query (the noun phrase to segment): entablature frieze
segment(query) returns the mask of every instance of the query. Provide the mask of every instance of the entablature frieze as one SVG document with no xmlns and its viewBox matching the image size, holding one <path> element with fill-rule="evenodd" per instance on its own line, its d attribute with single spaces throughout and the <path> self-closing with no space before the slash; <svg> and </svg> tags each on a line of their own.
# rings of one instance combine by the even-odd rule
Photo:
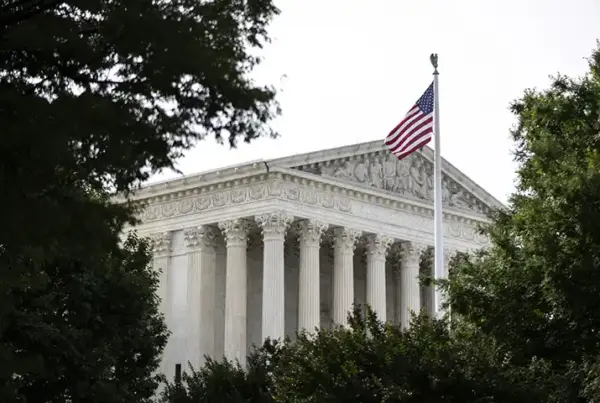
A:
<svg viewBox="0 0 600 403">
<path fill-rule="evenodd" d="M 144 227 L 163 227 L 162 222 L 180 222 L 190 220 L 198 221 L 234 218 L 234 214 L 242 216 L 255 207 L 264 210 L 269 208 L 284 207 L 304 218 L 330 218 L 332 224 L 347 222 L 357 223 L 364 222 L 366 227 L 380 227 L 391 228 L 395 226 L 406 228 L 405 233 L 428 237 L 433 230 L 433 211 L 431 207 L 419 202 L 403 200 L 383 194 L 378 194 L 376 190 L 354 188 L 350 185 L 340 186 L 338 182 L 330 181 L 325 178 L 314 179 L 313 175 L 295 171 L 278 169 L 272 172 L 234 180 L 215 185 L 179 191 L 166 195 L 148 198 L 139 202 L 146 204 L 140 216 Z M 488 238 L 478 233 L 477 226 L 488 221 L 483 217 L 473 217 L 449 212 L 444 215 L 445 236 L 456 239 L 468 244 L 485 246 Z"/>
<path fill-rule="evenodd" d="M 274 171 L 199 187 L 191 189 L 177 190 L 167 194 L 142 199 L 137 202 L 145 205 L 140 217 L 142 221 L 147 222 L 223 208 L 233 205 L 238 205 L 271 198 L 297 201 L 315 206 L 347 213 L 352 211 L 351 202 L 355 200 L 367 202 L 371 205 L 375 205 L 425 216 L 433 216 L 433 206 L 419 201 L 403 199 L 397 196 L 383 193 L 376 190 L 368 189 L 319 177 L 290 169 L 276 168 Z M 444 213 L 444 220 L 465 222 L 476 224 L 489 222 L 485 216 L 450 210 Z"/>
</svg>

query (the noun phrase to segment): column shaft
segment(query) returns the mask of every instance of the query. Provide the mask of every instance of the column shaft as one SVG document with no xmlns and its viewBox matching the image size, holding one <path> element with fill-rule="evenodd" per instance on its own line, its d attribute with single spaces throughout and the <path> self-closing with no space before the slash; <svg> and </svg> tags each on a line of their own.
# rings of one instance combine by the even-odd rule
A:
<svg viewBox="0 0 600 403">
<path fill-rule="evenodd" d="M 406 328 L 410 325 L 411 312 L 420 313 L 420 297 L 419 268 L 420 256 L 425 247 L 424 245 L 408 242 L 402 244 L 404 255 L 402 261 L 402 266 L 400 274 L 401 289 L 400 306 L 400 313 L 401 327 Z"/>
<path fill-rule="evenodd" d="M 248 225 L 243 219 L 225 221 L 218 224 L 225 236 L 227 248 L 226 267 L 226 291 L 225 314 L 224 349 L 224 356 L 231 360 L 238 360 L 243 367 L 246 362 L 247 326 L 247 247 Z"/>
<path fill-rule="evenodd" d="M 354 301 L 354 276 L 353 259 L 354 251 L 357 239 L 361 231 L 349 228 L 336 228 L 334 235 L 334 257 L 333 280 L 333 305 L 332 314 L 334 323 L 346 326 L 348 315 L 352 308 Z"/>
<path fill-rule="evenodd" d="M 160 311 L 164 315 L 166 320 L 171 314 L 170 310 L 169 275 L 169 264 L 171 249 L 171 233 L 167 232 L 154 234 L 151 237 L 153 249 L 153 269 L 156 271 L 160 271 L 159 280 L 159 285 L 157 293 L 160 299 L 160 303 L 159 307 Z"/>
<path fill-rule="evenodd" d="M 394 322 L 397 326 L 401 326 L 402 324 L 402 278 L 400 262 L 396 262 L 393 268 L 394 292 L 395 292 L 394 297 Z"/>
<path fill-rule="evenodd" d="M 169 267 L 170 259 L 172 234 L 168 232 L 154 234 L 150 237 L 153 248 L 153 270 L 160 272 L 159 277 L 159 284 L 157 293 L 160 300 L 159 305 L 159 311 L 164 315 L 167 328 L 171 328 L 172 323 L 171 319 L 172 315 L 171 308 L 171 301 L 169 289 L 170 288 L 169 279 Z M 163 352 L 161 362 L 158 371 L 163 374 L 168 374 L 168 367 L 167 357 L 172 347 L 168 342 Z"/>
<path fill-rule="evenodd" d="M 443 278 L 448 280 L 449 276 L 450 260 L 453 258 L 457 251 L 453 249 L 448 248 L 444 248 L 444 269 Z M 445 314 L 450 314 L 450 307 L 446 307 L 444 310 L 444 306 L 447 302 L 447 296 L 438 288 L 436 288 L 436 291 L 439 295 L 438 302 L 439 300 L 438 313 L 439 318 Z"/>
<path fill-rule="evenodd" d="M 421 296 L 421 308 L 428 316 L 434 317 L 436 312 L 434 300 L 435 296 L 435 286 L 432 284 L 421 284 L 420 290 Z M 420 274 L 423 278 L 427 278 L 434 279 L 435 277 L 434 264 L 433 253 L 432 254 L 427 265 L 420 270 Z M 433 248 L 428 250 L 431 252 L 433 252 Z"/>
<path fill-rule="evenodd" d="M 300 249 L 299 274 L 299 294 L 298 317 L 298 330 L 312 332 L 320 327 L 320 242 L 321 236 L 327 225 L 321 222 L 312 220 L 303 220 L 299 226 L 299 245 Z"/>
<path fill-rule="evenodd" d="M 255 218 L 262 230 L 264 250 L 263 251 L 263 263 L 262 338 L 281 339 L 285 337 L 285 305 L 284 258 L 284 242 L 286 229 L 293 220 L 293 216 L 279 211 L 277 212 L 265 213 Z"/>
<path fill-rule="evenodd" d="M 216 259 L 215 240 L 216 234 L 213 228 L 204 226 L 197 228 L 189 228 L 184 231 L 184 237 L 188 251 L 187 292 L 186 348 L 187 359 L 195 369 L 200 368 L 205 362 L 205 355 L 214 356 L 214 332 Z"/>
<path fill-rule="evenodd" d="M 385 262 L 387 251 L 393 240 L 393 239 L 384 235 L 377 235 L 371 234 L 367 236 L 366 249 L 367 260 L 366 277 L 366 301 L 381 322 L 386 322 L 387 318 L 386 303 L 386 287 Z"/>
</svg>

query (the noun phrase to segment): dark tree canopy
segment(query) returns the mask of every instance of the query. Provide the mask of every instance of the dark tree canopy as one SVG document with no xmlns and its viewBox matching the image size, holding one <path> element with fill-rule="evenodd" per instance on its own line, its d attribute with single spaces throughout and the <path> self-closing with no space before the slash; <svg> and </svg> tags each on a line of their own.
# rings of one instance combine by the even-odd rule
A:
<svg viewBox="0 0 600 403">
<path fill-rule="evenodd" d="M 589 60 L 590 72 L 579 79 L 558 75 L 548 90 L 530 90 L 510 107 L 519 120 L 512 134 L 516 145 L 515 156 L 519 166 L 517 174 L 518 185 L 507 210 L 499 213 L 490 229 L 492 248 L 476 256 L 464 256 L 457 261 L 450 285 L 450 301 L 453 311 L 484 334 L 496 340 L 511 362 L 525 370 L 534 366 L 547 368 L 545 376 L 538 379 L 541 386 L 545 379 L 553 384 L 546 385 L 548 402 L 598 401 L 600 339 L 600 51 L 596 50 Z"/>
<path fill-rule="evenodd" d="M 239 138 L 248 141 L 272 133 L 266 123 L 278 113 L 273 89 L 255 85 L 248 75 L 258 63 L 257 50 L 267 41 L 266 26 L 278 11 L 270 0 L 78 0 L 58 2 L 47 11 L 24 19 L 10 17 L 23 3 L 31 7 L 45 1 L 1 0 L 0 24 L 5 20 L 0 39 L 0 117 L 4 137 L 12 137 L 11 152 L 22 158 L 25 151 L 42 171 L 48 165 L 58 165 L 91 183 L 107 182 L 124 191 L 137 180 L 146 179 L 149 171 L 172 166 L 173 159 L 196 140 L 209 136 L 226 139 L 234 146 Z M 37 155 L 22 149 L 33 138 L 44 141 L 38 148 L 49 151 L 44 155 Z"/>
<path fill-rule="evenodd" d="M 382 325 L 370 311 L 365 318 L 358 308 L 350 318 L 350 328 L 321 329 L 316 335 L 300 334 L 296 340 L 277 345 L 267 341 L 264 346 L 251 355 L 247 373 L 228 362 L 218 363 L 210 362 L 203 368 L 184 378 L 183 385 L 171 385 L 164 399 L 169 403 L 192 403 L 230 401 L 235 402 L 269 403 L 274 402 L 297 403 L 325 402 L 330 403 L 424 403 L 447 402 L 466 403 L 487 402 L 528 403 L 536 399 L 535 391 L 507 368 L 497 354 L 493 343 L 465 332 L 459 337 L 451 336 L 447 321 L 434 321 L 424 315 L 414 318 L 409 331 Z"/>
<path fill-rule="evenodd" d="M 365 321 L 357 311 L 351 320 L 351 329 L 322 330 L 315 336 L 300 335 L 296 341 L 284 344 L 265 360 L 270 376 L 264 380 L 270 399 L 281 402 L 491 402 L 594 403 L 600 400 L 600 47 L 589 60 L 590 71 L 582 77 L 574 78 L 558 75 L 548 90 L 529 90 L 510 107 L 518 121 L 512 133 L 515 144 L 515 156 L 518 163 L 517 188 L 506 209 L 497 213 L 487 231 L 493 243 L 489 249 L 472 254 L 458 254 L 451 262 L 450 280 L 442 283 L 448 291 L 452 322 L 430 320 L 423 316 L 416 317 L 408 331 L 383 326 L 368 316 Z M 233 384 L 235 371 L 211 372 L 197 379 L 212 381 L 188 384 L 186 392 L 206 393 L 215 382 Z M 185 400 L 181 402 L 216 401 L 217 393 L 212 400 Z M 240 382 L 235 387 L 248 388 L 248 383 Z M 426 254 L 421 264 L 430 264 Z"/>
<path fill-rule="evenodd" d="M 237 140 L 250 141 L 262 135 L 274 135 L 267 123 L 279 113 L 273 88 L 256 85 L 250 78 L 261 48 L 268 40 L 265 28 L 278 11 L 270 0 L 30 0 L 0 0 L 0 186 L 1 192 L 0 271 L 0 402 L 146 402 L 154 392 L 158 379 L 153 375 L 167 335 L 155 298 L 156 277 L 149 267 L 150 252 L 146 241 L 133 238 L 121 244 L 123 226 L 135 222 L 132 206 L 111 204 L 111 195 L 133 189 L 153 172 L 173 166 L 174 159 L 197 141 L 211 136 L 235 146 Z"/>
</svg>

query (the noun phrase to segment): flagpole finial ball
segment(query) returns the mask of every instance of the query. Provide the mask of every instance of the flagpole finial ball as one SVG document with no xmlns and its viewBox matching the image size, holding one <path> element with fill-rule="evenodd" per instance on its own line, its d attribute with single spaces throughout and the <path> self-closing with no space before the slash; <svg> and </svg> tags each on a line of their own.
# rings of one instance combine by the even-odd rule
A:
<svg viewBox="0 0 600 403">
<path fill-rule="evenodd" d="M 430 59 L 431 63 L 435 70 L 435 72 L 437 72 L 438 64 L 438 55 L 437 53 L 433 53 L 430 55 Z"/>
</svg>

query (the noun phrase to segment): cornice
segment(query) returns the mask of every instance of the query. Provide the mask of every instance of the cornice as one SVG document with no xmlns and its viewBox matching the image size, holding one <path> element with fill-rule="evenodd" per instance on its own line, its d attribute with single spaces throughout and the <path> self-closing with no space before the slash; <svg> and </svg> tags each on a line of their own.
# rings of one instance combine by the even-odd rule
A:
<svg viewBox="0 0 600 403">
<path fill-rule="evenodd" d="M 239 180 L 245 180 L 250 176 L 267 173 L 269 168 L 262 159 L 250 162 L 203 172 L 180 178 L 158 182 L 144 186 L 131 193 L 131 200 L 142 200 L 166 196 L 172 199 L 173 194 L 196 194 L 198 189 L 207 189 L 211 190 L 223 188 L 223 183 Z M 122 197 L 116 201 L 124 201 Z"/>
<path fill-rule="evenodd" d="M 349 146 L 331 150 L 325 150 L 309 154 L 304 158 L 299 158 L 305 156 L 292 157 L 277 160 L 270 162 L 273 164 L 289 165 L 299 170 L 303 170 L 325 166 L 335 165 L 341 161 L 354 161 L 366 158 L 388 156 L 388 151 L 381 141 L 366 143 L 355 146 Z M 461 172 L 445 159 L 442 159 L 443 170 L 443 174 L 461 185 L 467 191 L 473 194 L 491 208 L 504 208 L 503 204 Z M 415 152 L 423 156 L 428 162 L 433 164 L 434 156 L 433 150 L 429 147 L 425 146 L 422 151 Z M 340 151 L 332 155 L 333 150 Z"/>
<path fill-rule="evenodd" d="M 269 160 L 258 160 L 212 170 L 172 180 L 164 181 L 145 186 L 132 193 L 132 199 L 137 200 L 163 196 L 169 196 L 179 192 L 185 193 L 200 188 L 216 186 L 212 189 L 222 189 L 222 183 L 238 180 L 244 180 L 250 176 L 291 169 L 297 170 L 307 167 L 327 166 L 342 160 L 357 160 L 363 158 L 367 155 L 384 155 L 388 153 L 381 140 L 322 150 Z M 472 193 L 492 208 L 501 208 L 505 206 L 446 160 L 442 158 L 444 174 L 464 187 L 467 191 Z M 416 151 L 432 164 L 434 156 L 431 147 L 425 146 L 422 151 Z M 124 198 L 115 198 L 119 202 L 123 202 Z"/>
<path fill-rule="evenodd" d="M 188 181 L 187 186 L 178 188 L 174 187 L 155 193 L 150 192 L 146 197 L 140 197 L 139 193 L 132 199 L 136 202 L 152 206 L 171 203 L 185 200 L 191 203 L 190 198 L 197 196 L 210 196 L 210 200 L 219 200 L 229 197 L 234 198 L 243 195 L 236 195 L 235 190 L 248 186 L 261 190 L 262 186 L 284 182 L 309 187 L 318 192 L 323 192 L 337 196 L 345 201 L 356 200 L 425 217 L 433 217 L 433 204 L 405 198 L 374 188 L 366 188 L 362 186 L 304 172 L 298 170 L 275 167 L 268 172 L 257 167 L 254 172 L 218 181 L 207 181 L 193 188 Z M 470 225 L 484 224 L 490 221 L 487 217 L 460 210 L 444 207 L 444 220 L 464 223 Z M 268 194 L 260 198 L 284 198 L 280 195 Z M 220 207 L 224 204 L 215 204 L 214 208 Z M 229 192 L 226 197 L 224 192 Z"/>
</svg>

